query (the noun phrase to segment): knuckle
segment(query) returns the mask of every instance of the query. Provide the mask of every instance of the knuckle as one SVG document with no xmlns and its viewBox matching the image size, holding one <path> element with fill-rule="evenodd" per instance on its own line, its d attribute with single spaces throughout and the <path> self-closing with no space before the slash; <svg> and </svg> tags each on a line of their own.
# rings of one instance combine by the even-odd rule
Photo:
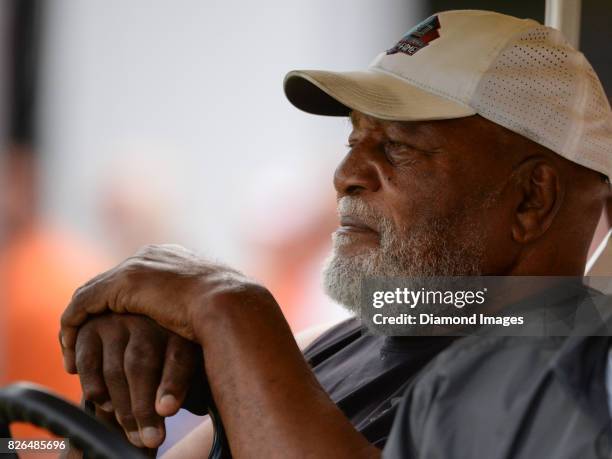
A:
<svg viewBox="0 0 612 459">
<path fill-rule="evenodd" d="M 78 305 L 82 303 L 86 295 L 86 293 L 89 287 L 87 284 L 86 284 L 77 288 L 73 293 L 71 300 L 71 304 L 74 305 Z"/>
<path fill-rule="evenodd" d="M 126 369 L 141 370 L 145 370 L 150 368 L 154 368 L 158 366 L 156 356 L 152 347 L 144 344 L 132 345 L 126 350 L 125 361 L 125 365 Z"/>
<path fill-rule="evenodd" d="M 99 274 L 92 278 L 88 281 L 82 285 L 77 288 L 74 292 L 72 298 L 74 303 L 78 303 L 86 297 L 90 290 L 92 286 L 94 286 L 107 277 L 110 271 L 106 271 Z"/>
<path fill-rule="evenodd" d="M 122 317 L 114 314 L 103 314 L 92 317 L 88 320 L 87 325 L 91 324 L 91 328 L 96 331 L 100 335 L 119 336 L 123 334 L 123 330 L 117 325 L 121 325 L 122 321 L 118 320 Z"/>
<path fill-rule="evenodd" d="M 96 334 L 99 322 L 100 317 L 93 317 L 88 320 L 79 328 L 77 338 L 77 346 L 84 341 L 88 341 Z"/>
<path fill-rule="evenodd" d="M 103 375 L 106 382 L 112 384 L 122 383 L 125 382 L 125 375 L 123 370 L 120 366 L 116 365 L 106 365 L 103 370 Z"/>
<path fill-rule="evenodd" d="M 93 320 L 104 320 L 105 321 L 94 325 L 98 325 L 92 332 L 101 344 L 104 349 L 104 359 L 119 360 L 124 353 L 127 342 L 129 336 L 123 325 L 121 320 L 123 316 L 119 314 L 110 314 Z"/>
<path fill-rule="evenodd" d="M 123 275 L 126 275 L 139 270 L 143 267 L 142 256 L 138 255 L 139 256 L 133 256 L 125 260 L 122 265 Z"/>
<path fill-rule="evenodd" d="M 140 403 L 136 405 L 132 408 L 134 418 L 140 421 L 147 420 L 151 420 L 158 419 L 153 407 L 154 405 L 154 400 L 151 400 L 150 403 L 144 404 L 146 403 Z"/>
<path fill-rule="evenodd" d="M 167 243 L 158 246 L 158 249 L 170 252 L 172 252 L 179 253 L 177 252 L 189 253 L 189 250 L 187 249 L 183 246 L 179 244 Z"/>
<path fill-rule="evenodd" d="M 187 370 L 193 366 L 194 361 L 194 357 L 189 348 L 181 350 L 182 349 L 172 349 L 167 351 L 166 358 L 163 366 L 168 366 L 174 369 Z"/>
<path fill-rule="evenodd" d="M 162 246 L 155 244 L 147 244 L 143 246 L 136 252 L 135 257 L 138 258 L 147 258 L 154 255 L 158 252 L 159 252 Z"/>
<path fill-rule="evenodd" d="M 175 351 L 173 351 L 168 354 L 167 355 L 165 360 L 164 365 L 173 369 L 180 368 L 184 367 L 184 362 L 179 353 Z"/>
<path fill-rule="evenodd" d="M 189 359 L 190 355 L 189 353 L 184 351 L 190 349 L 182 344 L 176 343 L 171 348 L 167 349 L 166 356 L 166 363 L 174 365 L 181 365 L 184 361 Z"/>
<path fill-rule="evenodd" d="M 116 418 L 120 425 L 124 426 L 125 427 L 135 427 L 136 425 L 136 420 L 133 414 L 128 412 L 116 410 Z"/>
<path fill-rule="evenodd" d="M 115 326 L 116 327 L 109 328 L 103 340 L 104 348 L 104 355 L 111 361 L 121 360 L 126 350 L 127 342 L 127 335 L 123 329 Z"/>
<path fill-rule="evenodd" d="M 192 253 L 184 247 L 178 244 L 150 244 L 142 246 L 136 253 L 132 259 L 151 260 L 162 259 L 169 256 L 176 255 L 183 255 Z"/>
<path fill-rule="evenodd" d="M 138 382 L 139 384 L 143 384 L 150 385 L 155 384 L 151 380 L 151 374 L 158 374 L 157 367 L 146 362 L 133 362 L 133 363 L 125 365 L 125 373 L 127 380 L 131 383 Z"/>
<path fill-rule="evenodd" d="M 87 383 L 82 385 L 83 396 L 86 400 L 90 400 L 96 402 L 102 402 L 108 399 L 107 393 L 105 387 L 98 383 Z"/>
<path fill-rule="evenodd" d="M 76 361 L 77 372 L 81 374 L 96 374 L 101 373 L 101 369 L 102 363 L 99 357 L 95 354 L 85 349 L 81 346 L 77 346 Z"/>
</svg>

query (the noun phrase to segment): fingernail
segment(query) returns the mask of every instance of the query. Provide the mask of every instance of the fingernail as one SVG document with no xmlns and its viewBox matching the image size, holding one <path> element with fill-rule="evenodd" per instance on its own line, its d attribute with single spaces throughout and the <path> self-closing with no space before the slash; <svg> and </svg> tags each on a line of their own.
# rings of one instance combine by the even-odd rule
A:
<svg viewBox="0 0 612 459">
<path fill-rule="evenodd" d="M 128 437 L 131 443 L 138 447 L 144 447 L 144 445 L 140 437 L 140 436 L 139 432 L 135 431 L 131 431 L 133 432 L 128 432 Z"/>
<path fill-rule="evenodd" d="M 151 426 L 142 428 L 142 439 L 145 445 L 149 447 L 156 447 L 161 439 L 161 433 L 159 429 L 155 427 L 149 427 Z"/>
<path fill-rule="evenodd" d="M 159 402 L 162 408 L 169 409 L 173 409 L 176 407 L 177 403 L 177 399 L 171 394 L 166 394 L 161 397 Z"/>
<path fill-rule="evenodd" d="M 62 346 L 65 348 L 69 347 L 67 345 L 67 341 L 64 335 L 62 335 L 61 340 Z"/>
<path fill-rule="evenodd" d="M 100 405 L 100 408 L 104 411 L 108 412 L 112 412 L 113 410 L 113 406 L 111 402 L 112 401 L 107 401 Z"/>
</svg>

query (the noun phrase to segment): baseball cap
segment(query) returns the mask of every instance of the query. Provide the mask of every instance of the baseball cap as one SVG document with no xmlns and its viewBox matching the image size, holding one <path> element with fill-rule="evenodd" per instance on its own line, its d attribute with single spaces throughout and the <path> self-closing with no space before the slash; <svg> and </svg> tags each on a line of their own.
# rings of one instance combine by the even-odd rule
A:
<svg viewBox="0 0 612 459">
<path fill-rule="evenodd" d="M 583 54 L 573 48 L 558 30 L 544 26 L 531 19 L 521 19 L 489 11 L 457 10 L 436 13 L 411 29 L 392 47 L 376 57 L 366 71 L 337 72 L 316 70 L 297 70 L 287 73 L 284 82 L 285 94 L 292 104 L 306 112 L 323 115 L 346 116 L 353 109 L 384 120 L 417 121 L 458 118 L 478 114 L 544 146 L 565 158 L 611 177 L 612 171 L 612 115 L 609 103 L 598 77 Z"/>
</svg>

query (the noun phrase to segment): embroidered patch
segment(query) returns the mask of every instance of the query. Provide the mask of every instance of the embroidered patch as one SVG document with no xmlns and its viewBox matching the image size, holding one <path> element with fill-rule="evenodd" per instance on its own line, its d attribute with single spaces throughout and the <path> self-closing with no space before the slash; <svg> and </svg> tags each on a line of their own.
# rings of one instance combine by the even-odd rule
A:
<svg viewBox="0 0 612 459">
<path fill-rule="evenodd" d="M 414 54 L 419 50 L 426 46 L 431 41 L 439 37 L 438 29 L 441 27 L 437 15 L 429 18 L 414 27 L 393 47 L 386 52 L 387 55 L 394 54 L 400 52 L 410 55 Z"/>
</svg>

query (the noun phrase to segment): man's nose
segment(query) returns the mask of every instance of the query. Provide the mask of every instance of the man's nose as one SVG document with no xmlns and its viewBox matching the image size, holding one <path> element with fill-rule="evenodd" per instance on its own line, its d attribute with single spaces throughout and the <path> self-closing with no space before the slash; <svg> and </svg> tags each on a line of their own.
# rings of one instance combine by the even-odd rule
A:
<svg viewBox="0 0 612 459">
<path fill-rule="evenodd" d="M 376 192 L 380 187 L 380 181 L 378 172 L 373 155 L 369 148 L 364 146 L 356 146 L 346 155 L 336 169 L 334 176 L 334 186 L 339 197 L 361 194 L 365 192 Z"/>
</svg>

